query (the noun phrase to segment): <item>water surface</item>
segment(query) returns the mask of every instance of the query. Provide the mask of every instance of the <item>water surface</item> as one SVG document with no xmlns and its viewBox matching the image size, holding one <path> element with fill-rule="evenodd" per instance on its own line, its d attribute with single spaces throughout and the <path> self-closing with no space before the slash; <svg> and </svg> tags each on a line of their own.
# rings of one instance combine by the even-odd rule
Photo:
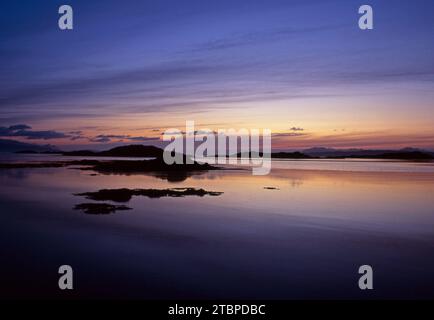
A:
<svg viewBox="0 0 434 320">
<path fill-rule="evenodd" d="M 92 175 L 93 172 L 67 168 L 12 169 L 0 170 L 0 205 L 0 238 L 2 242 L 2 283 L 0 295 L 7 297 L 52 297 L 189 298 L 297 299 L 308 298 L 434 298 L 434 167 L 432 163 L 413 163 L 398 161 L 330 160 L 273 160 L 272 173 L 267 176 L 253 176 L 248 168 L 241 167 L 236 170 L 211 171 L 195 175 L 181 182 L 169 182 L 152 175 Z M 72 195 L 107 188 L 162 188 L 191 187 L 223 192 L 222 196 L 215 196 L 152 199 L 145 197 L 134 197 L 126 204 L 133 209 L 108 215 L 89 215 L 73 209 L 76 204 L 92 201 Z M 75 289 L 71 294 L 57 290 L 57 268 L 63 264 L 71 264 L 75 273 Z M 369 263 L 374 269 L 374 291 L 358 290 L 358 266 Z M 6 160 L 25 161 L 65 160 L 61 156 L 17 155 Z"/>
</svg>

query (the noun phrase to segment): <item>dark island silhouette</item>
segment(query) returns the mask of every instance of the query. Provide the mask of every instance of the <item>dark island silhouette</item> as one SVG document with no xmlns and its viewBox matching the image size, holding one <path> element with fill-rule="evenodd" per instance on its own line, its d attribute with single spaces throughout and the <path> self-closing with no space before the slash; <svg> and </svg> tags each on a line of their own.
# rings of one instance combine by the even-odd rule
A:
<svg viewBox="0 0 434 320">
<path fill-rule="evenodd" d="M 201 163 L 194 161 L 191 164 L 187 163 L 187 156 L 183 154 L 181 156 L 183 160 L 183 164 L 166 164 L 163 157 L 164 150 L 153 146 L 137 145 L 130 145 L 128 146 L 118 147 L 105 151 L 98 152 L 92 151 L 85 151 L 63 152 L 62 154 L 67 156 L 88 157 L 101 157 L 101 159 L 66 160 L 37 162 L 0 162 L 0 169 L 41 168 L 53 168 L 75 166 L 75 169 L 93 171 L 92 175 L 99 174 L 109 175 L 110 174 L 127 175 L 146 174 L 154 176 L 158 178 L 172 182 L 181 182 L 194 175 L 202 174 L 211 170 L 222 170 L 223 168 L 214 166 L 207 163 Z M 312 149 L 307 149 L 303 152 L 275 152 L 270 155 L 274 159 L 289 159 L 293 160 L 314 159 L 376 159 L 406 161 L 429 162 L 434 160 L 434 154 L 429 152 L 410 148 L 389 151 L 385 150 L 339 149 L 314 148 Z M 137 157 L 150 159 L 140 159 L 134 160 L 130 159 L 122 160 L 104 159 L 104 157 L 128 157 L 132 158 Z M 257 153 L 240 154 L 236 156 L 249 156 L 253 158 L 256 156 L 263 156 L 263 154 Z M 224 170 L 230 170 L 229 167 Z"/>
<path fill-rule="evenodd" d="M 0 169 L 14 169 L 37 168 L 58 168 L 62 167 L 77 166 L 77 170 L 87 170 L 96 172 L 100 174 L 117 174 L 122 175 L 149 174 L 161 179 L 173 182 L 181 182 L 194 175 L 204 173 L 210 170 L 220 170 L 221 168 L 212 166 L 208 164 L 201 164 L 197 162 L 190 164 L 175 164 L 169 165 L 160 159 L 152 160 L 109 160 L 105 161 L 91 160 L 61 161 L 34 162 L 14 163 L 0 163 Z M 90 174 L 93 176 L 96 174 Z"/>
<path fill-rule="evenodd" d="M 105 151 L 99 151 L 82 150 L 67 152 L 63 152 L 60 154 L 67 156 L 77 156 L 84 157 L 88 156 L 95 157 L 125 157 L 156 158 L 162 158 L 163 156 L 164 150 L 154 146 L 140 145 L 127 145 L 113 148 Z"/>
<path fill-rule="evenodd" d="M 14 169 L 35 168 L 58 168 L 67 166 L 66 162 L 59 161 L 61 162 L 53 161 L 49 161 L 47 162 L 36 162 L 8 163 L 0 163 L 0 169 Z"/>
<path fill-rule="evenodd" d="M 100 174 L 120 174 L 124 175 L 143 174 L 150 174 L 162 179 L 174 182 L 178 182 L 183 181 L 192 175 L 199 174 L 212 170 L 218 170 L 222 168 L 195 161 L 188 163 L 188 156 L 182 154 L 183 163 L 179 164 L 175 163 L 170 165 L 165 162 L 163 158 L 164 150 L 153 146 L 137 145 L 130 145 L 115 148 L 105 151 L 98 152 L 90 151 L 86 151 L 62 152 L 62 155 L 68 156 L 87 157 L 127 157 L 152 158 L 147 160 L 80 160 L 58 161 L 33 162 L 15 163 L 0 163 L 0 169 L 27 168 L 52 168 L 72 166 L 77 166 L 81 170 L 89 170 L 94 171 Z"/>
<path fill-rule="evenodd" d="M 91 170 L 101 174 L 118 174 L 127 175 L 142 174 L 146 173 L 151 174 L 159 178 L 173 182 L 183 181 L 193 175 L 203 173 L 212 170 L 219 170 L 220 168 L 206 164 L 201 164 L 195 161 L 191 164 L 183 163 L 185 164 L 171 164 L 173 165 L 166 164 L 162 158 L 157 158 L 152 160 L 120 160 L 98 161 L 96 160 L 88 161 L 88 165 L 80 167 L 81 170 Z M 80 162 L 79 160 L 74 163 Z"/>
<path fill-rule="evenodd" d="M 83 203 L 81 204 L 77 204 L 74 208 L 74 210 L 81 210 L 85 213 L 88 214 L 100 215 L 101 214 L 110 214 L 120 210 L 123 211 L 127 210 L 131 210 L 132 209 L 124 205 L 115 205 L 104 203 Z"/>
<path fill-rule="evenodd" d="M 133 196 L 145 196 L 150 198 L 173 197 L 197 196 L 202 197 L 206 195 L 213 196 L 218 196 L 224 193 L 223 192 L 207 191 L 201 188 L 200 189 L 190 188 L 179 188 L 157 189 L 134 189 L 122 188 L 120 189 L 104 189 L 94 192 L 88 192 L 75 194 L 73 195 L 79 196 L 83 196 L 88 199 L 98 201 L 103 201 L 126 202 L 130 201 Z"/>
<path fill-rule="evenodd" d="M 179 188 L 157 189 L 134 189 L 123 188 L 119 189 L 104 189 L 94 192 L 76 193 L 75 196 L 82 196 L 88 199 L 98 201 L 129 202 L 133 196 L 145 196 L 150 198 L 194 196 L 204 197 L 205 195 L 216 196 L 223 194 L 223 192 L 207 191 L 201 188 L 200 189 L 190 188 Z M 83 203 L 74 206 L 74 210 L 81 210 L 85 213 L 90 214 L 108 214 L 113 213 L 119 210 L 129 210 L 133 208 L 122 205 L 114 205 L 107 203 Z"/>
<path fill-rule="evenodd" d="M 286 151 L 272 152 L 270 156 L 276 159 L 343 159 L 348 158 L 352 159 L 356 158 L 367 159 L 383 159 L 417 161 L 427 161 L 434 160 L 434 153 L 429 151 L 412 148 L 405 148 L 398 150 L 392 150 L 380 149 L 376 150 L 364 149 L 337 149 L 321 147 L 316 147 L 299 151 Z M 153 158 L 161 161 L 151 164 L 154 166 L 158 163 L 162 164 L 164 150 L 155 146 L 138 144 L 140 145 L 129 145 L 117 147 L 108 150 L 102 151 L 80 150 L 67 152 L 54 150 L 44 151 L 28 149 L 15 152 L 22 153 L 60 154 L 66 156 L 89 157 L 119 157 L 142 158 Z M 262 152 L 241 152 L 236 154 L 236 158 L 245 157 L 249 157 L 253 158 L 265 156 Z M 162 169 L 166 170 L 170 170 L 167 166 L 161 165 Z M 123 169 L 127 171 L 133 171 L 131 167 Z M 102 170 L 109 171 L 107 167 L 101 168 Z M 182 155 L 185 161 L 187 155 Z"/>
</svg>

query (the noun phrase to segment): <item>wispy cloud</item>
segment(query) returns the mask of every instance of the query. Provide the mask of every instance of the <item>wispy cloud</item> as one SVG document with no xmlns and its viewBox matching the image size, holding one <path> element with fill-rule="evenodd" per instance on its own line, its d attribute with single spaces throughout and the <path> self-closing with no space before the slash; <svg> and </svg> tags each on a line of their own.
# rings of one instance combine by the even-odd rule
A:
<svg viewBox="0 0 434 320">
<path fill-rule="evenodd" d="M 130 137 L 126 138 L 127 140 L 141 142 L 160 141 L 159 140 L 161 139 L 157 137 L 151 137 L 140 136 L 136 137 Z"/>
<path fill-rule="evenodd" d="M 335 30 L 346 27 L 344 25 L 324 25 L 320 26 L 301 28 L 291 27 L 279 28 L 271 30 L 246 32 L 233 34 L 227 37 L 223 37 L 202 43 L 192 47 L 193 52 L 209 51 L 234 49 L 242 46 L 255 45 L 265 45 L 272 42 L 289 40 L 287 39 L 291 36 L 307 33 L 320 32 L 326 32 L 331 30 Z"/>
<path fill-rule="evenodd" d="M 161 139 L 158 137 L 134 136 L 126 135 L 105 135 L 101 134 L 103 135 L 98 135 L 89 139 L 89 141 L 99 143 L 104 143 L 116 141 L 118 142 L 121 141 L 144 142 L 153 142 L 158 141 Z"/>
<path fill-rule="evenodd" d="M 62 139 L 68 139 L 72 141 L 81 140 L 86 140 L 95 143 L 120 142 L 120 141 L 143 142 L 155 142 L 160 140 L 160 137 L 134 136 L 123 134 L 102 134 L 92 137 L 87 136 L 84 132 L 80 130 L 70 131 L 66 133 L 53 130 L 30 130 L 33 128 L 26 124 L 18 124 L 5 127 L 0 127 L 0 137 L 12 137 L 23 138 L 31 140 L 39 140 Z"/>
<path fill-rule="evenodd" d="M 290 132 L 286 133 L 276 133 L 272 134 L 272 138 L 280 138 L 297 137 L 309 135 L 306 133 L 293 132 Z"/>
</svg>

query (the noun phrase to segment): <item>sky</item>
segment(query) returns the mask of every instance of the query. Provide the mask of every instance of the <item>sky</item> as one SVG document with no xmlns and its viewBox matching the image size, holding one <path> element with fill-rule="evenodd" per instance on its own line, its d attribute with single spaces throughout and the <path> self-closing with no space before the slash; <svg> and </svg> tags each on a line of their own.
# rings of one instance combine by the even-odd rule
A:
<svg viewBox="0 0 434 320">
<path fill-rule="evenodd" d="M 434 149 L 434 0 L 374 0 L 367 2 L 359 0 L 204 0 L 42 1 L 18 0 L 0 2 L 0 138 L 36 143 L 50 143 L 64 149 L 95 148 L 134 143 L 158 144 L 162 132 L 169 128 L 184 129 L 186 120 L 194 120 L 197 128 L 218 129 L 272 129 L 274 149 L 300 149 L 318 146 L 340 148 L 392 148 L 415 147 Z M 58 29 L 58 7 L 63 4 L 70 4 L 74 11 L 74 30 Z M 371 5 L 374 13 L 374 30 L 358 29 L 358 8 L 365 3 Z"/>
</svg>

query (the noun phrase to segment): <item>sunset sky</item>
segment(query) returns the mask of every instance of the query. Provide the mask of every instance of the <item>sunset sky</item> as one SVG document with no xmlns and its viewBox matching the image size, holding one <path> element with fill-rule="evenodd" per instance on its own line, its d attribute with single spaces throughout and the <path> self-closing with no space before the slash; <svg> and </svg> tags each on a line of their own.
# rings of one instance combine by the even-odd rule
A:
<svg viewBox="0 0 434 320">
<path fill-rule="evenodd" d="M 185 120 L 194 120 L 197 128 L 221 129 L 230 128 L 270 128 L 273 133 L 273 149 L 298 149 L 318 146 L 342 148 L 386 148 L 419 147 L 434 149 L 434 4 L 433 0 L 369 0 L 374 10 L 374 30 L 363 31 L 358 28 L 358 8 L 366 2 L 359 0 L 229 0 L 209 1 L 205 0 L 41 1 L 20 1 L 1 1 L 0 8 L 0 139 L 10 139 L 39 144 L 53 144 L 65 149 L 98 148 L 124 143 L 157 143 L 162 131 L 168 128 L 185 128 Z M 74 30 L 60 31 L 57 25 L 59 5 L 68 3 L 74 8 Z"/>
</svg>

